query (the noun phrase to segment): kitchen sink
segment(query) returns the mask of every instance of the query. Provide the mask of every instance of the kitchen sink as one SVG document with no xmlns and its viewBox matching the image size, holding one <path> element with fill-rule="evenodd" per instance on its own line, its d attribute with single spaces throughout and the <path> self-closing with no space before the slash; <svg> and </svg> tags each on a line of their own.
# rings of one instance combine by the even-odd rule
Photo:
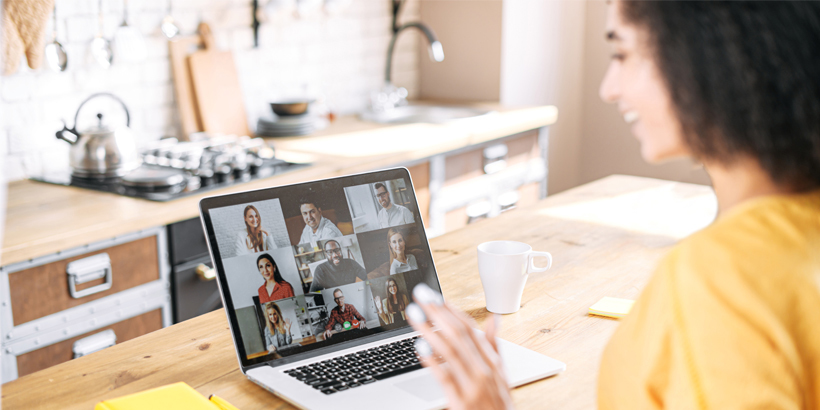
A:
<svg viewBox="0 0 820 410">
<path fill-rule="evenodd" d="M 483 116 L 491 113 L 492 111 L 467 107 L 451 106 L 417 105 L 407 105 L 393 108 L 383 112 L 364 111 L 360 116 L 363 120 L 379 123 L 433 123 L 440 124 L 457 120 L 461 120 Z"/>
</svg>

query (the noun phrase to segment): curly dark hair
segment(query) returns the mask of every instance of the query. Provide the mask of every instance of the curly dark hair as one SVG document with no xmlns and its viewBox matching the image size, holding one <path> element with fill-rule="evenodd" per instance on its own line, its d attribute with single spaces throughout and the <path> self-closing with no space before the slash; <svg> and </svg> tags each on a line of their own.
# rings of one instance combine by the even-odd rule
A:
<svg viewBox="0 0 820 410">
<path fill-rule="evenodd" d="M 677 116 L 682 123 L 686 141 L 696 158 L 730 164 L 739 157 L 755 157 L 774 182 L 798 191 L 820 187 L 820 52 L 816 49 L 820 41 L 820 2 L 812 1 L 622 1 L 620 13 L 625 21 L 648 31 L 648 44 L 670 92 Z"/>
</svg>

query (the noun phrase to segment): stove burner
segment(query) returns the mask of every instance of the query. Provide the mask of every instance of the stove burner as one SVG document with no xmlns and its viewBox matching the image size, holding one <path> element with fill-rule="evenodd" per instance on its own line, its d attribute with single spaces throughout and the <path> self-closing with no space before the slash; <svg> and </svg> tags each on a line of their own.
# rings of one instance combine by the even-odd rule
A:
<svg viewBox="0 0 820 410">
<path fill-rule="evenodd" d="M 54 184 L 67 185 L 107 192 L 155 201 L 167 201 L 182 197 L 270 176 L 305 167 L 310 164 L 293 164 L 274 157 L 274 150 L 259 138 L 252 139 L 232 137 L 218 137 L 207 141 L 178 143 L 174 140 L 161 140 L 156 147 L 143 151 L 143 165 L 121 177 L 87 177 L 74 175 L 69 171 L 39 176 L 31 176 L 32 179 Z"/>
<path fill-rule="evenodd" d="M 186 181 L 185 172 L 172 168 L 167 168 L 146 166 L 142 166 L 124 176 L 121 180 L 121 185 L 128 188 L 150 191 L 171 189 L 178 186 L 184 187 Z"/>
</svg>

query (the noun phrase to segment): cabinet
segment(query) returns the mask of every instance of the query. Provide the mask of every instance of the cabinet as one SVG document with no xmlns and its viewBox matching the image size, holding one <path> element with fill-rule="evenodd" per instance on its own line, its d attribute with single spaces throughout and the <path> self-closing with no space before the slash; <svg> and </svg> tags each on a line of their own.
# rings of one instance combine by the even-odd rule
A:
<svg viewBox="0 0 820 410">
<path fill-rule="evenodd" d="M 171 321 L 170 287 L 165 228 L 153 228 L 0 268 L 0 334 L 2 338 L 2 381 L 7 382 L 16 378 L 66 361 L 77 355 L 84 339 L 104 331 L 111 341 L 121 342 L 169 325 Z"/>
<path fill-rule="evenodd" d="M 422 217 L 430 237 L 458 229 L 475 220 L 494 216 L 517 207 L 533 203 L 546 195 L 546 181 L 547 175 L 546 152 L 547 136 L 545 127 L 472 146 L 433 157 L 426 161 L 408 167 L 414 183 Z"/>
</svg>

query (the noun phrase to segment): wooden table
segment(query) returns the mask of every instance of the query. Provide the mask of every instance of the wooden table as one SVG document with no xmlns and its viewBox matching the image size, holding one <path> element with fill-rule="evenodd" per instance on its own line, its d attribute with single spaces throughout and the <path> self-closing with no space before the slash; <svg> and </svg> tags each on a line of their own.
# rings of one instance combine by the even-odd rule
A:
<svg viewBox="0 0 820 410">
<path fill-rule="evenodd" d="M 488 316 L 476 266 L 476 245 L 487 240 L 506 239 L 528 242 L 537 250 L 550 251 L 554 257 L 554 266 L 549 272 L 530 275 L 519 313 L 503 316 L 501 337 L 565 362 L 568 369 L 560 375 L 515 389 L 513 395 L 517 408 L 591 409 L 595 407 L 596 377 L 602 350 L 617 325 L 617 321 L 587 315 L 588 307 L 604 296 L 636 298 L 650 276 L 660 257 L 681 238 L 707 225 L 715 217 L 716 203 L 711 189 L 703 186 L 624 176 L 612 176 L 548 198 L 529 208 L 518 209 L 430 241 L 445 297 L 475 318 L 481 325 Z M 2 404 L 4 409 L 90 409 L 100 401 L 183 380 L 204 395 L 217 394 L 244 410 L 292 407 L 246 379 L 240 374 L 224 311 L 219 310 L 101 351 L 18 379 L 2 386 Z"/>
</svg>

